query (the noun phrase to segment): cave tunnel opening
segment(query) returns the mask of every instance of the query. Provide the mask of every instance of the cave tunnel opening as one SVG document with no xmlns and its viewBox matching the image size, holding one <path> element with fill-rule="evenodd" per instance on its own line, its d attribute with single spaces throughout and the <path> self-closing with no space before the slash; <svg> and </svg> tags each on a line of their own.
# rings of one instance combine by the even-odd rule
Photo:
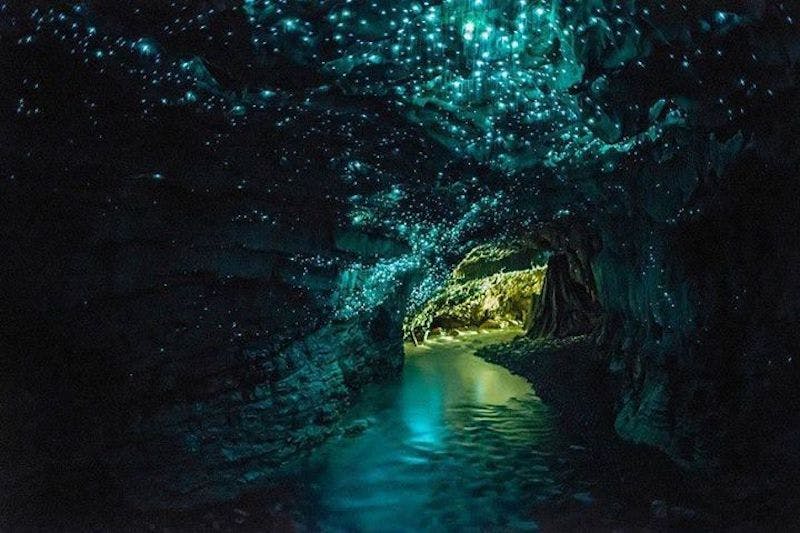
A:
<svg viewBox="0 0 800 533">
<path fill-rule="evenodd" d="M 565 338 L 593 333 L 600 326 L 601 306 L 599 302 L 590 263 L 592 252 L 585 247 L 566 247 L 545 230 L 534 239 L 490 242 L 473 247 L 456 264 L 444 284 L 422 304 L 408 313 L 403 323 L 404 340 L 420 345 L 434 335 L 454 337 L 469 331 L 512 330 L 533 338 Z M 583 244 L 596 245 L 585 238 Z"/>
<path fill-rule="evenodd" d="M 456 336 L 468 330 L 522 329 L 527 326 L 540 293 L 545 275 L 548 252 L 526 242 L 481 244 L 472 249 L 455 266 L 443 286 L 418 308 L 408 314 L 403 324 L 405 340 L 418 344 L 424 343 L 429 337 L 441 335 Z"/>
</svg>

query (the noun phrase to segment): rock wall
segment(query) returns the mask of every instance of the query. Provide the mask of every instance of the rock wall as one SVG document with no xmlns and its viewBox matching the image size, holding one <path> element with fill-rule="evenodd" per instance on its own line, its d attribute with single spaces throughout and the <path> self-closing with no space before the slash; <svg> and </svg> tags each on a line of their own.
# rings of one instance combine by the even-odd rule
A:
<svg viewBox="0 0 800 533">
<path fill-rule="evenodd" d="M 386 288 L 392 296 L 375 309 L 344 319 L 333 316 L 333 304 L 344 282 L 346 265 L 355 260 L 370 262 L 376 247 L 382 254 L 391 243 L 378 238 L 340 237 L 321 202 L 310 205 L 305 224 L 291 224 L 269 195 L 238 191 L 229 185 L 204 190 L 156 176 L 138 176 L 70 192 L 48 191 L 35 184 L 7 186 L 5 199 L 16 208 L 5 210 L 3 244 L 8 253 L 8 269 L 4 273 L 3 351 L 14 356 L 3 359 L 1 423 L 3 430 L 1 493 L 14 504 L 58 483 L 106 483 L 136 506 L 173 508 L 230 498 L 254 486 L 268 483 L 327 435 L 347 402 L 364 382 L 397 373 L 402 365 L 402 321 L 406 291 L 402 282 Z"/>
<path fill-rule="evenodd" d="M 532 309 L 530 321 L 526 334 L 533 337 L 561 338 L 591 333 L 599 319 L 599 307 L 587 287 L 575 279 L 572 274 L 567 253 L 559 252 L 551 256 L 547 266 L 547 271 L 540 295 Z"/>
<path fill-rule="evenodd" d="M 699 182 L 686 210 L 695 214 L 672 224 L 643 210 L 634 215 L 635 219 L 609 217 L 604 221 L 603 248 L 591 263 L 606 319 L 599 341 L 610 355 L 609 367 L 618 399 L 617 432 L 626 439 L 659 447 L 681 464 L 693 469 L 720 472 L 733 465 L 738 476 L 768 476 L 794 468 L 785 444 L 795 436 L 798 372 L 796 352 L 800 339 L 792 326 L 799 317 L 800 278 L 797 273 L 799 235 L 796 220 L 797 181 L 793 171 L 770 163 L 755 146 L 744 153 L 724 175 Z M 754 176 L 769 177 L 756 186 Z M 654 176 L 640 175 L 645 183 Z"/>
</svg>

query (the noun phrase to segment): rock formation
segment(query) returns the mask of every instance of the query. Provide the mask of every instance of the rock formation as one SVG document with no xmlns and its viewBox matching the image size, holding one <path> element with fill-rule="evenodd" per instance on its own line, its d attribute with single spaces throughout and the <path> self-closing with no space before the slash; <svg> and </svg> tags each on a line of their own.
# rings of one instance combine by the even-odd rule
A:
<svg viewBox="0 0 800 533">
<path fill-rule="evenodd" d="M 549 337 L 560 338 L 587 334 L 594 330 L 599 317 L 599 306 L 594 302 L 588 289 L 573 278 L 567 255 L 563 253 L 556 253 L 549 259 L 540 297 L 532 305 L 532 311 L 527 334 L 536 337 Z"/>
</svg>

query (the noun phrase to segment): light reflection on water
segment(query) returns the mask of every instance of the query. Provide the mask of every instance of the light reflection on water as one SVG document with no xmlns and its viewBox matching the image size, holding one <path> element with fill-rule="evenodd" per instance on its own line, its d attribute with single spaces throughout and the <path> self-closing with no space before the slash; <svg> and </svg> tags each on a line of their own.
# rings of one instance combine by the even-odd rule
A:
<svg viewBox="0 0 800 533">
<path fill-rule="evenodd" d="M 402 379 L 369 387 L 348 415 L 348 422 L 367 420 L 368 428 L 358 435 L 333 439 L 314 454 L 305 482 L 313 493 L 312 521 L 322 530 L 341 531 L 484 530 L 528 530 L 537 528 L 530 512 L 535 504 L 562 493 L 551 472 L 551 453 L 562 444 L 549 409 L 537 398 L 528 382 L 474 356 L 474 350 L 482 345 L 510 340 L 517 332 L 504 331 L 449 339 L 433 339 L 421 347 L 409 346 Z"/>
</svg>

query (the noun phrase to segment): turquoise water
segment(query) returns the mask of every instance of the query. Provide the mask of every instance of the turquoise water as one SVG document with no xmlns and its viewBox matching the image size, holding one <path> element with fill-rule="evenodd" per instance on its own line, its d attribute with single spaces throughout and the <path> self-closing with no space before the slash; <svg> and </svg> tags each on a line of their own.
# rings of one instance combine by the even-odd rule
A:
<svg viewBox="0 0 800 533">
<path fill-rule="evenodd" d="M 348 416 L 349 434 L 332 439 L 312 457 L 305 485 L 309 488 L 312 526 L 325 531 L 358 531 L 537 530 L 536 508 L 565 494 L 552 468 L 567 444 L 555 427 L 553 413 L 540 401 L 527 381 L 475 356 L 474 351 L 482 345 L 510 340 L 517 332 L 503 331 L 432 339 L 422 347 L 408 346 L 405 366 L 401 379 L 368 387 Z M 590 494 L 582 493 L 569 498 L 592 500 Z"/>
</svg>

